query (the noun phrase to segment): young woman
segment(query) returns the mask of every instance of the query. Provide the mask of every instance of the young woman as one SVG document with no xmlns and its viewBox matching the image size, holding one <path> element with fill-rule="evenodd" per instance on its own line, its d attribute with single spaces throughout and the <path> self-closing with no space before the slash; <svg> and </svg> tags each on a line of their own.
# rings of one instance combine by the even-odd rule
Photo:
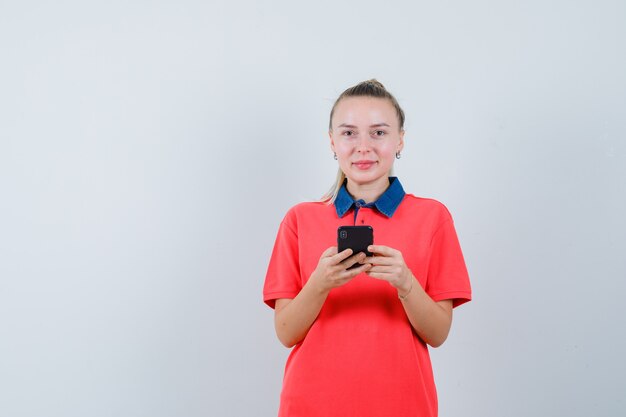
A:
<svg viewBox="0 0 626 417">
<path fill-rule="evenodd" d="M 278 338 L 285 346 L 293 348 L 286 365 L 279 415 L 289 417 L 371 417 L 437 416 L 437 397 L 427 345 L 438 348 L 446 339 L 452 323 L 452 308 L 472 299 L 469 279 L 451 216 L 442 203 L 405 193 L 398 179 L 390 176 L 394 161 L 400 158 L 404 143 L 404 114 L 395 98 L 377 80 L 369 80 L 347 89 L 336 101 L 331 112 L 329 129 L 330 145 L 339 166 L 337 182 L 321 202 L 301 203 L 290 209 L 281 223 L 265 280 L 264 301 L 275 310 L 275 327 Z M 370 225 L 374 231 L 374 244 L 368 248 L 372 255 L 337 250 L 337 228 L 343 225 Z"/>
</svg>

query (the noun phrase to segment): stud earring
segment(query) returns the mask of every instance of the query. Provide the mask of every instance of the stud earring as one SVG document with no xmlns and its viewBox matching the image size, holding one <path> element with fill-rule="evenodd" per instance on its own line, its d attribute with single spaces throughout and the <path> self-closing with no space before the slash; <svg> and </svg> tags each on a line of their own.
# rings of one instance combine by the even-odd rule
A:
<svg viewBox="0 0 626 417">
<path fill-rule="evenodd" d="M 338 158 L 337 159 L 337 155 L 338 154 L 334 153 L 334 159 L 337 160 Z"/>
<path fill-rule="evenodd" d="M 400 159 L 401 158 L 401 154 L 400 152 L 396 152 L 396 156 L 395 154 L 396 159 Z"/>
</svg>

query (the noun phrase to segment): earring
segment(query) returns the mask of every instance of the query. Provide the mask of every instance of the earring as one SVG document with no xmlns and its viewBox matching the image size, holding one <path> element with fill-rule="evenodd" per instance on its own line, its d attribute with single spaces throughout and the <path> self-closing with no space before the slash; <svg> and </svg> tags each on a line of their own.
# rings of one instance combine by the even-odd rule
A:
<svg viewBox="0 0 626 417">
<path fill-rule="evenodd" d="M 338 158 L 337 159 L 337 155 L 338 154 L 334 153 L 334 159 L 337 160 Z"/>
<path fill-rule="evenodd" d="M 400 152 L 396 152 L 396 159 L 400 159 L 401 158 L 401 154 Z"/>
</svg>

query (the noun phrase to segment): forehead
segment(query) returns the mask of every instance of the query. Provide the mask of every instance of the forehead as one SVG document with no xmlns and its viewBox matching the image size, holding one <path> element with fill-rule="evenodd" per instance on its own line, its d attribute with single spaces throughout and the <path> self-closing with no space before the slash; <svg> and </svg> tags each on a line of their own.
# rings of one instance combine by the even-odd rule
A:
<svg viewBox="0 0 626 417">
<path fill-rule="evenodd" d="M 332 122 L 334 126 L 345 123 L 358 125 L 363 124 L 367 125 L 374 124 L 385 123 L 391 126 L 397 126 L 399 122 L 396 110 L 390 100 L 384 98 L 364 97 L 349 97 L 340 100 L 335 109 Z"/>
</svg>

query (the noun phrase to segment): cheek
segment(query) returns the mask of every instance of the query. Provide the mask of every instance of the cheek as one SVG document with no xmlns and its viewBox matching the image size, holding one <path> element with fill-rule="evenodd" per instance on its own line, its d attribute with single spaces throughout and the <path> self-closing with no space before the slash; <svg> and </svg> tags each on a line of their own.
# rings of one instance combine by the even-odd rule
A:
<svg viewBox="0 0 626 417">
<path fill-rule="evenodd" d="M 346 141 L 342 141 L 340 142 L 335 144 L 335 149 L 338 154 L 347 155 L 351 154 L 354 149 L 354 147 L 350 142 Z"/>
<path fill-rule="evenodd" d="M 378 148 L 378 152 L 379 156 L 384 157 L 393 157 L 395 158 L 396 149 L 396 145 L 393 143 L 388 142 L 382 145 Z"/>
</svg>

